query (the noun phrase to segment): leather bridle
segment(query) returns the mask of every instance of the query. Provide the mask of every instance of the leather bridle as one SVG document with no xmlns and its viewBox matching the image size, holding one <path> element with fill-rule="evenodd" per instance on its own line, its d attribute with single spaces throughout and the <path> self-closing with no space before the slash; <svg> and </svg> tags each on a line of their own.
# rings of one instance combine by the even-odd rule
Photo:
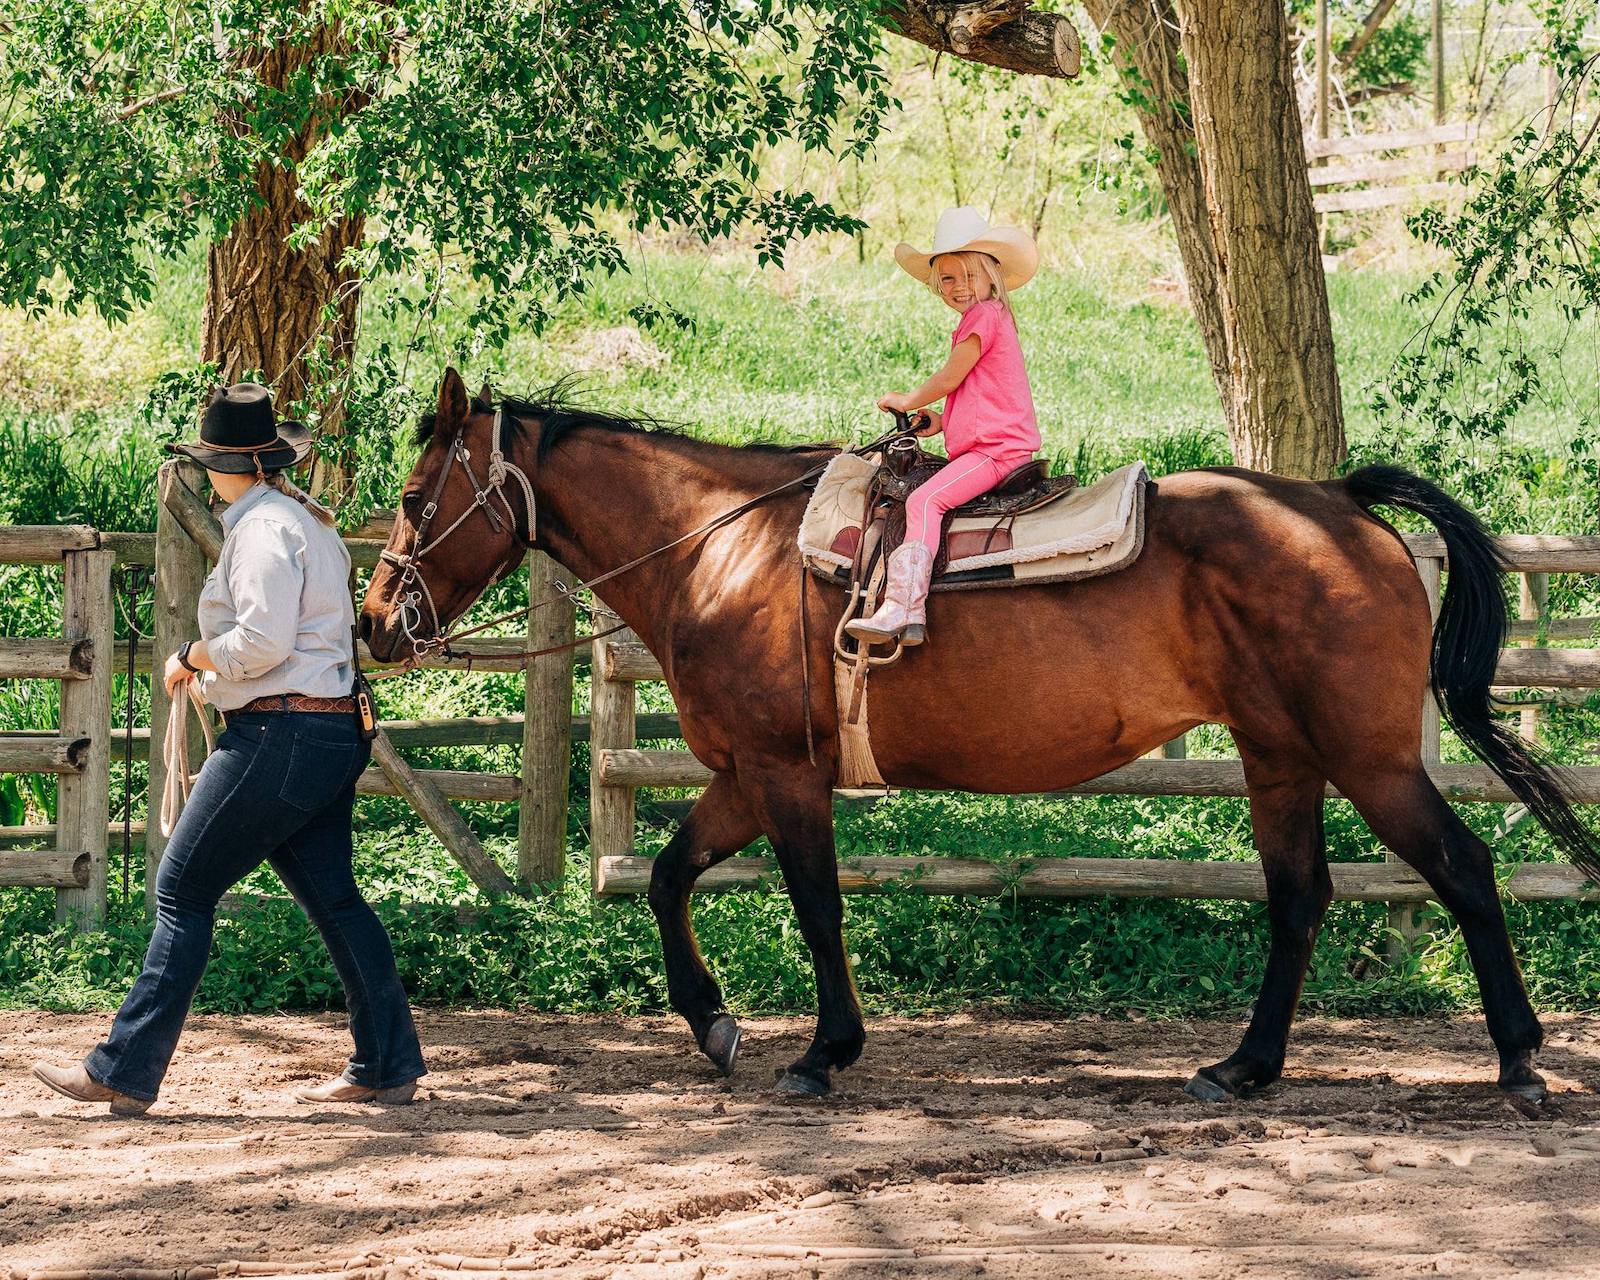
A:
<svg viewBox="0 0 1600 1280">
<path fill-rule="evenodd" d="M 431 592 L 419 568 L 423 557 L 441 544 L 480 509 L 499 535 L 507 529 L 494 505 L 495 499 L 504 508 L 513 542 L 525 551 L 533 548 L 536 534 L 537 504 L 531 483 L 524 470 L 506 459 L 503 448 L 505 409 L 495 408 L 486 483 L 480 482 L 464 440 L 467 424 L 463 423 L 453 438 L 443 467 L 423 508 L 408 552 L 394 552 L 385 547 L 379 558 L 399 570 L 398 610 L 400 630 L 411 644 L 415 661 L 435 649 L 448 653 L 448 642 Z M 428 530 L 454 466 L 459 463 L 474 492 L 474 501 L 447 527 L 429 541 Z M 516 513 L 506 494 L 507 477 L 515 479 L 522 489 L 527 517 L 527 535 L 518 530 Z M 424 622 L 421 606 L 425 606 L 433 635 L 420 636 L 415 628 Z"/>
<path fill-rule="evenodd" d="M 537 507 L 532 485 L 524 471 L 505 457 L 503 447 L 505 408 L 495 407 L 487 483 L 480 483 L 463 440 L 467 425 L 463 423 L 453 439 L 447 459 L 423 509 L 409 552 L 382 551 L 379 558 L 399 569 L 398 606 L 401 630 L 414 649 L 406 667 L 435 650 L 449 657 L 449 640 L 476 634 L 508 620 L 526 615 L 555 601 L 535 602 L 446 637 L 432 595 L 419 569 L 422 558 L 457 530 L 479 508 L 498 534 L 506 531 L 492 503 L 497 498 L 510 522 L 510 533 L 515 543 L 525 551 L 535 548 Z M 718 515 L 691 530 L 608 571 L 572 586 L 555 583 L 559 595 L 593 615 L 612 612 L 583 605 L 577 595 L 736 519 L 771 498 L 801 486 L 821 475 L 827 464 L 822 464 Z M 474 500 L 442 533 L 427 541 L 427 532 L 452 469 L 459 462 L 474 490 Z M 856 455 L 869 454 L 910 433 L 907 415 L 895 410 L 896 429 L 868 444 L 844 451 Z M 527 515 L 527 536 L 517 530 L 516 513 L 505 493 L 506 478 L 514 477 L 523 490 Z M 569 649 L 626 628 L 622 622 L 562 645 L 523 654 L 526 659 Z M 426 606 L 434 635 L 420 637 L 412 626 L 424 620 L 419 604 Z"/>
</svg>

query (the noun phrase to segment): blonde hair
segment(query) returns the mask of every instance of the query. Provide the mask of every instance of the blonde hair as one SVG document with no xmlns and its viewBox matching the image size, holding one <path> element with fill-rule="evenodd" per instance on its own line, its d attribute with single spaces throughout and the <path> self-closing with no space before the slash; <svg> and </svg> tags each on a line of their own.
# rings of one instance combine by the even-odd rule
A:
<svg viewBox="0 0 1600 1280">
<path fill-rule="evenodd" d="M 966 278 L 970 282 L 975 273 L 979 273 L 990 282 L 992 289 L 991 296 L 1015 316 L 997 259 L 988 254 L 974 250 L 963 250 L 938 255 L 933 258 L 927 282 L 931 291 L 942 298 L 939 283 L 938 260 L 947 257 L 957 259 L 962 265 Z"/>
<path fill-rule="evenodd" d="M 337 521 L 333 511 L 307 494 L 292 482 L 284 471 L 276 470 L 263 473 L 262 482 L 300 503 L 317 520 L 326 526 L 335 527 Z"/>
</svg>

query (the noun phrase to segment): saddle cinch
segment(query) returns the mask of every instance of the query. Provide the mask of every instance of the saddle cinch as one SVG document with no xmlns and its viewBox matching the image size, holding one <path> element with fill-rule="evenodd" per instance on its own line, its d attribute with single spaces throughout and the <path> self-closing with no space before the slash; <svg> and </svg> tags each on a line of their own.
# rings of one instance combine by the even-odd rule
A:
<svg viewBox="0 0 1600 1280">
<path fill-rule="evenodd" d="M 1145 490 L 1149 477 L 1142 461 L 1130 464 L 1083 488 L 1071 476 L 1049 477 L 1041 461 L 1015 471 L 997 489 L 947 514 L 931 585 L 933 592 L 1055 583 L 1102 575 L 1130 565 L 1143 547 Z M 872 752 L 866 685 L 870 669 L 896 662 L 903 652 L 897 642 L 888 653 L 876 653 L 844 633 L 846 621 L 874 608 L 881 591 L 886 557 L 905 536 L 904 498 L 945 461 L 904 442 L 880 463 L 859 454 L 839 453 L 820 477 L 801 522 L 798 540 L 808 570 L 849 589 L 849 600 L 834 632 L 834 683 L 838 715 L 839 787 L 886 787 Z"/>
</svg>

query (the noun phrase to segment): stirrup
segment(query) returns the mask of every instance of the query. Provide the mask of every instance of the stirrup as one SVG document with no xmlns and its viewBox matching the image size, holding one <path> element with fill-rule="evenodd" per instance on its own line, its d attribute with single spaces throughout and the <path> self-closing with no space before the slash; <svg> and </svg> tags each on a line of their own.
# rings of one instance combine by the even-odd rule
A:
<svg viewBox="0 0 1600 1280">
<path fill-rule="evenodd" d="M 845 633 L 854 639 L 867 644 L 882 644 L 891 643 L 900 638 L 904 628 L 880 629 L 869 625 L 868 618 L 850 619 L 844 626 Z"/>
</svg>

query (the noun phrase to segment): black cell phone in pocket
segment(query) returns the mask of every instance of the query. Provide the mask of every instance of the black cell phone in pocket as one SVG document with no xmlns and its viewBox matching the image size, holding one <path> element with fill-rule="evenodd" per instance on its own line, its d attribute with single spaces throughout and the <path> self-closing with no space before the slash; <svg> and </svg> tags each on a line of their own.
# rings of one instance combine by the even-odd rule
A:
<svg viewBox="0 0 1600 1280">
<path fill-rule="evenodd" d="M 378 724 L 371 687 L 361 670 L 359 662 L 359 649 L 356 632 L 352 626 L 352 661 L 354 676 L 352 692 L 360 737 L 365 741 L 372 741 L 378 736 Z"/>
</svg>

